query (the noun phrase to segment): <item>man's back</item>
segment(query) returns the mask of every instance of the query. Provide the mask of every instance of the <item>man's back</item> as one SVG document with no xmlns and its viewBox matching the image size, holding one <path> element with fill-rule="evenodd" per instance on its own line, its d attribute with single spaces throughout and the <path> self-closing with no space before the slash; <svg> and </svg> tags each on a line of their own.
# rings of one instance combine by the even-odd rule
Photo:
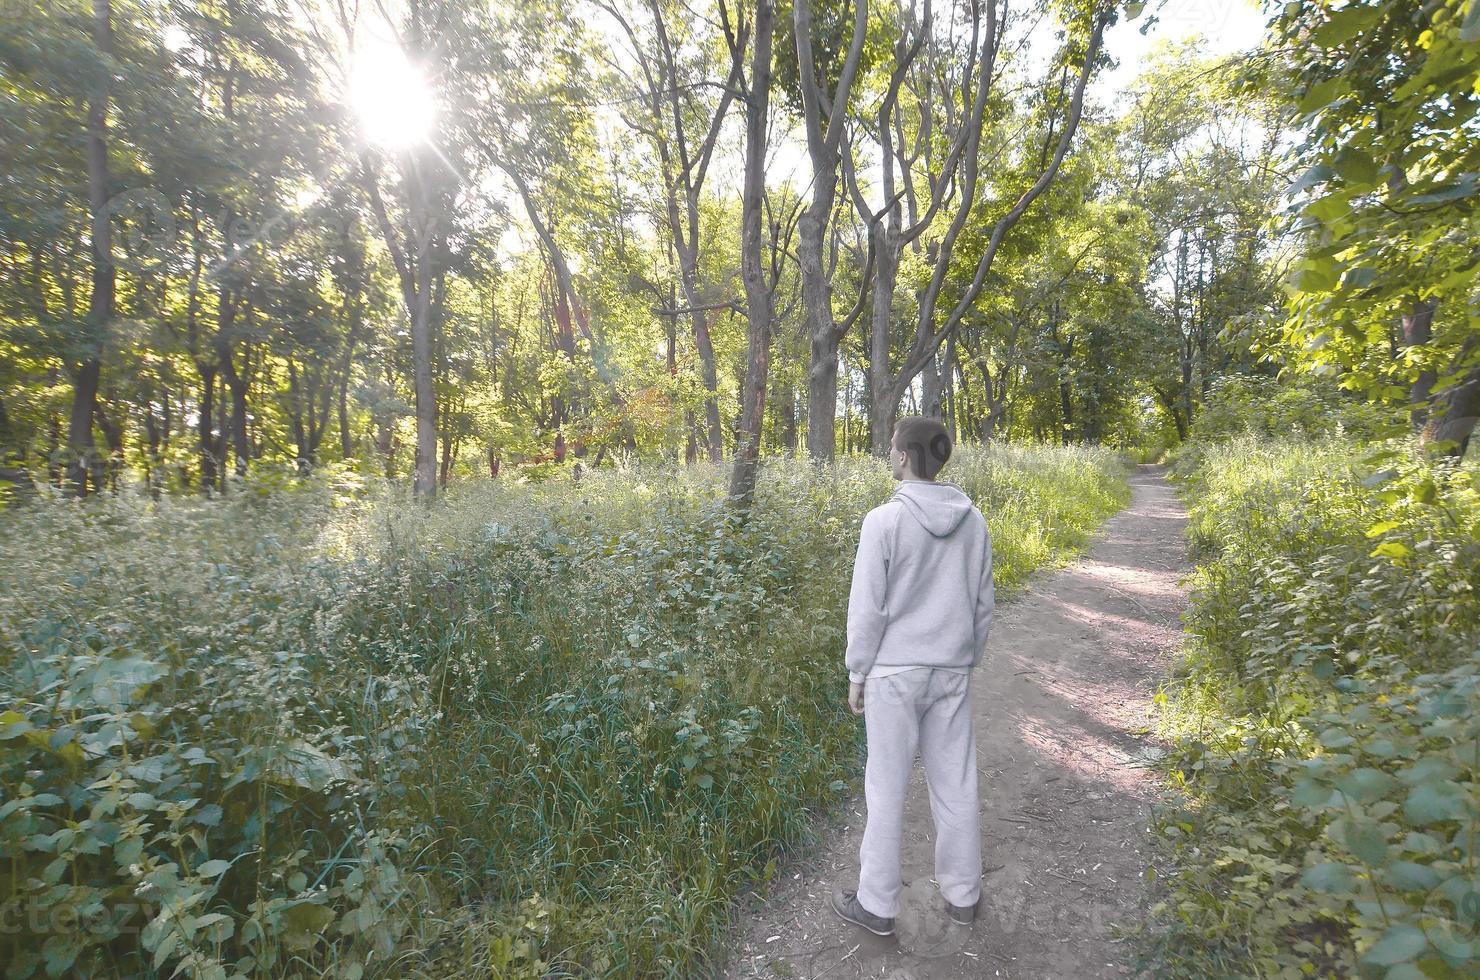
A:
<svg viewBox="0 0 1480 980">
<path fill-rule="evenodd" d="M 901 481 L 890 500 L 870 511 L 864 519 L 849 600 L 847 666 L 852 680 L 861 683 L 866 676 L 885 676 L 904 668 L 926 666 L 968 670 L 978 664 L 989 632 L 994 604 L 990 537 L 983 516 L 960 487 L 952 483 L 910 479 Z"/>
</svg>

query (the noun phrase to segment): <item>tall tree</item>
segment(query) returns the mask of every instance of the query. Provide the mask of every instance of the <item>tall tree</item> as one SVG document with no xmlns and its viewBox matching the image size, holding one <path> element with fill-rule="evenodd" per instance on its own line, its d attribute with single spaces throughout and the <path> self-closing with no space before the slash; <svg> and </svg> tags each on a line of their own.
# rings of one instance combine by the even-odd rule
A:
<svg viewBox="0 0 1480 980">
<path fill-rule="evenodd" d="M 73 391 L 67 438 L 69 453 L 67 477 L 71 493 L 81 497 L 88 492 L 90 475 L 95 489 L 101 478 L 93 431 L 101 373 L 102 358 L 114 312 L 116 275 L 113 263 L 109 212 L 108 117 L 112 63 L 112 10 L 110 0 L 93 0 L 90 35 L 97 60 L 87 98 L 87 179 L 90 222 L 91 289 L 80 358 L 72 367 Z"/>
<path fill-rule="evenodd" d="M 1463 455 L 1480 415 L 1480 324 L 1472 300 L 1480 278 L 1480 253 L 1473 247 L 1480 229 L 1480 145 L 1474 131 L 1480 99 L 1473 82 L 1480 69 L 1480 3 L 1475 0 L 1356 0 L 1337 8 L 1326 0 L 1296 0 L 1281 6 L 1271 22 L 1270 55 L 1256 80 L 1284 97 L 1291 123 L 1306 134 L 1291 155 L 1305 170 L 1292 186 L 1291 224 L 1305 242 L 1291 281 L 1292 302 L 1285 332 L 1293 361 L 1312 369 L 1343 371 L 1345 384 L 1408 405 L 1425 441 Z"/>
<path fill-rule="evenodd" d="M 730 498 L 741 513 L 749 512 L 756 482 L 774 312 L 774 279 L 767 276 L 765 212 L 765 164 L 772 78 L 772 48 L 775 29 L 775 10 L 772 0 L 757 0 L 749 77 L 744 80 L 745 124 L 745 161 L 742 197 L 741 246 L 742 276 L 746 290 L 748 331 L 746 371 L 741 390 L 742 405 L 729 490 Z"/>
<path fill-rule="evenodd" d="M 434 337 L 442 309 L 437 297 L 443 294 L 451 263 L 450 239 L 455 233 L 460 186 L 468 178 L 467 134 L 457 127 L 463 107 L 458 87 L 468 66 L 457 60 L 458 51 L 483 36 L 473 13 L 441 0 L 407 0 L 401 17 L 369 25 L 345 24 L 353 49 L 356 29 L 384 31 L 392 45 L 391 58 L 405 58 L 406 70 L 397 73 L 402 84 L 425 86 L 426 112 L 436 114 L 424 134 L 391 134 L 392 141 L 363 149 L 361 175 L 381 237 L 392 258 L 411 329 L 415 430 L 414 493 L 428 500 L 437 492 L 438 405 L 433 380 Z M 392 182 L 381 164 L 388 157 L 396 173 Z M 425 121 L 407 118 L 398 122 L 410 126 Z M 388 194 L 394 194 L 395 212 L 387 202 Z"/>
<path fill-rule="evenodd" d="M 798 225 L 798 260 L 802 285 L 802 300 L 810 342 L 807 394 L 807 449 L 812 458 L 826 461 L 834 456 L 839 343 L 862 309 L 862 299 L 840 325 L 833 312 L 832 273 L 824 258 L 837 195 L 841 155 L 849 102 L 859 70 L 869 27 L 869 0 L 854 0 L 853 19 L 845 53 L 834 83 L 820 67 L 814 54 L 813 0 L 793 0 L 794 34 L 798 68 L 798 85 L 803 112 L 806 143 L 812 169 L 811 197 Z M 872 262 L 866 262 L 864 290 Z"/>
<path fill-rule="evenodd" d="M 979 195 L 981 155 L 987 106 L 999 77 L 995 62 L 1002 42 L 1001 4 L 990 2 L 972 8 L 966 39 L 937 38 L 929 0 L 925 0 L 919 19 L 907 18 L 895 42 L 895 56 L 869 137 L 880 148 L 881 192 L 888 220 L 877 223 L 855 176 L 850 176 L 850 191 L 860 218 L 872 224 L 875 268 L 869 351 L 870 393 L 869 418 L 871 450 L 878 455 L 885 454 L 900 400 L 979 296 L 1004 238 L 1055 179 L 1079 125 L 1087 82 L 1100 61 L 1103 32 L 1114 15 L 1114 8 L 1101 6 L 1083 13 L 1058 56 L 1060 65 L 1078 65 L 1072 77 L 1060 72 L 1037 173 L 1006 209 L 993 216 Z M 916 293 L 912 339 L 897 370 L 891 358 L 894 292 L 905 251 L 928 231 L 934 232 L 925 258 L 926 278 Z M 990 228 L 966 285 L 947 294 L 947 279 L 961 236 L 973 216 Z M 933 166 L 934 131 L 955 132 L 939 168 Z M 938 82 L 937 73 L 961 46 L 960 67 Z M 914 167 L 923 156 L 929 177 L 918 187 Z M 913 140 L 908 138 L 904 113 L 912 112 Z M 938 398 L 927 399 L 927 411 L 938 412 Z M 900 95 L 908 82 L 911 98 L 906 106 Z M 911 221 L 906 227 L 901 218 L 907 205 Z"/>
<path fill-rule="evenodd" d="M 709 458 L 718 463 L 723 452 L 716 363 L 710 325 L 715 313 L 731 305 L 711 297 L 701 281 L 701 200 L 727 116 L 743 72 L 743 52 L 749 48 L 750 21 L 736 23 L 736 46 L 724 45 L 727 57 L 716 57 L 715 33 L 704 19 L 694 17 L 689 8 L 657 0 L 645 0 L 642 22 L 614 2 L 597 4 L 614 19 L 629 42 L 636 75 L 614 62 L 613 66 L 634 96 L 630 109 L 619 110 L 628 126 L 645 137 L 655 156 L 663 203 L 663 219 L 676 261 L 684 308 L 665 311 L 667 316 L 688 316 L 706 388 L 705 431 Z M 730 13 L 723 2 L 718 5 L 719 16 L 727 22 Z"/>
</svg>

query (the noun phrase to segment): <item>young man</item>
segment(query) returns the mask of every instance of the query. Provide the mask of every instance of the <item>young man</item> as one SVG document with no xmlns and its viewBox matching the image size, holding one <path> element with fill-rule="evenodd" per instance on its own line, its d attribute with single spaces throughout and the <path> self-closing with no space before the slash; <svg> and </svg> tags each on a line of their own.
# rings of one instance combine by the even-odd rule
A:
<svg viewBox="0 0 1480 980">
<path fill-rule="evenodd" d="M 925 766 L 936 833 L 935 873 L 953 921 L 968 925 L 974 921 L 982 880 L 976 745 L 972 721 L 971 672 L 981 661 L 994 610 L 991 543 L 983 516 L 960 487 L 934 478 L 951 453 L 950 435 L 940 421 L 916 416 L 899 419 L 890 442 L 893 477 L 901 481 L 890 500 L 868 512 L 863 521 L 848 606 L 846 664 L 850 677 L 849 704 L 854 713 L 865 715 L 868 753 L 865 780 L 867 819 L 861 848 L 858 890 L 833 895 L 832 907 L 842 917 L 879 935 L 892 935 L 901 887 L 901 841 L 904 798 L 917 748 Z"/>
</svg>

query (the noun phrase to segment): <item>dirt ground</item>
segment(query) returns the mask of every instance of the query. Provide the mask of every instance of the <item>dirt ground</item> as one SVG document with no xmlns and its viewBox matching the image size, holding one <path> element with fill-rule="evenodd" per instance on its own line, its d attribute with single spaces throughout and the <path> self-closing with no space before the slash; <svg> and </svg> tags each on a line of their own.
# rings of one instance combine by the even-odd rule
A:
<svg viewBox="0 0 1480 980">
<path fill-rule="evenodd" d="M 827 907 L 832 890 L 855 887 L 865 807 L 861 788 L 841 809 L 820 820 L 821 845 L 781 866 L 764 894 L 747 896 L 724 980 L 755 978 L 938 980 L 987 977 L 1084 980 L 1131 975 L 1130 954 L 1112 927 L 1138 921 L 1145 906 L 1144 851 L 1150 804 L 1160 797 L 1148 760 L 1150 699 L 1181 634 L 1184 510 L 1158 467 L 1141 466 L 1131 479 L 1133 497 L 1129 507 L 1110 519 L 1084 560 L 1036 581 L 1015 600 L 999 605 L 986 654 L 973 679 L 983 810 L 983 900 L 972 928 L 951 924 L 933 878 L 933 830 L 924 773 L 917 759 L 906 804 L 901 905 L 893 937 L 879 937 L 841 920 Z"/>
</svg>

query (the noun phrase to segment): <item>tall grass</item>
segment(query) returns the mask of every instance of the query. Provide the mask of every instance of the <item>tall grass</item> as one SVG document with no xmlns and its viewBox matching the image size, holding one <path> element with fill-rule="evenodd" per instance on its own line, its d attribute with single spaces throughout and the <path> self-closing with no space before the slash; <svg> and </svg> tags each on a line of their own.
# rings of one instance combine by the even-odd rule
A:
<svg viewBox="0 0 1480 980">
<path fill-rule="evenodd" d="M 1157 977 L 1472 977 L 1480 967 L 1480 755 L 1480 499 L 1476 467 L 1428 459 L 1407 441 L 1362 444 L 1345 438 L 1279 439 L 1248 435 L 1195 447 L 1175 469 L 1191 508 L 1189 540 L 1197 558 L 1185 659 L 1160 694 L 1159 733 L 1174 746 L 1163 764 L 1178 801 L 1157 812 L 1159 895 L 1142 938 L 1145 963 Z"/>
<path fill-rule="evenodd" d="M 804 840 L 811 812 L 834 803 L 860 768 L 860 728 L 845 709 L 844 612 L 859 521 L 894 485 L 881 461 L 856 457 L 825 467 L 779 459 L 763 470 L 753 520 L 741 528 L 722 506 L 725 473 L 714 466 L 589 471 L 580 482 L 467 484 L 425 509 L 393 489 L 328 482 L 213 501 L 106 499 L 84 505 L 53 501 L 0 515 L 0 680 L 9 703 L 0 718 L 0 912 L 13 928 L 0 931 L 0 955 L 12 976 L 305 976 L 692 977 L 710 969 L 738 889 L 771 873 L 784 850 Z M 1001 594 L 1010 595 L 1034 569 L 1067 558 L 1127 496 L 1118 461 L 1105 451 L 1000 446 L 987 453 L 961 448 L 943 476 L 963 484 L 990 518 Z"/>
</svg>

